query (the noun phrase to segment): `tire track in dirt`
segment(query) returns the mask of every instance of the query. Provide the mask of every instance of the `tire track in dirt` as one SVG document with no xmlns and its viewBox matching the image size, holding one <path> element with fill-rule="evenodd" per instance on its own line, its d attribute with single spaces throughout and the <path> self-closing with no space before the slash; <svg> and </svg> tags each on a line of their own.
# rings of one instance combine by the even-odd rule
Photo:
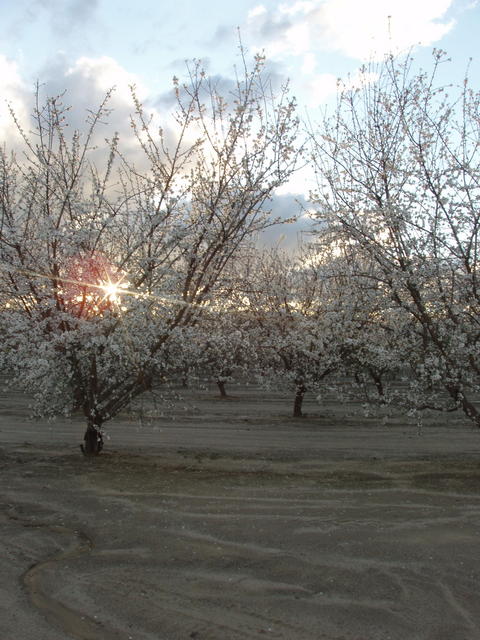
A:
<svg viewBox="0 0 480 640">
<path fill-rule="evenodd" d="M 60 629 L 70 637 L 76 640 L 126 640 L 131 637 L 106 628 L 102 623 L 79 611 L 62 603 L 50 595 L 42 584 L 42 574 L 49 569 L 53 569 L 61 563 L 91 552 L 94 547 L 93 541 L 84 532 L 61 525 L 37 522 L 33 523 L 11 513 L 7 517 L 25 528 L 36 528 L 69 537 L 73 539 L 69 546 L 65 549 L 33 564 L 21 577 L 21 581 L 33 605 L 47 620 L 51 625 Z"/>
</svg>

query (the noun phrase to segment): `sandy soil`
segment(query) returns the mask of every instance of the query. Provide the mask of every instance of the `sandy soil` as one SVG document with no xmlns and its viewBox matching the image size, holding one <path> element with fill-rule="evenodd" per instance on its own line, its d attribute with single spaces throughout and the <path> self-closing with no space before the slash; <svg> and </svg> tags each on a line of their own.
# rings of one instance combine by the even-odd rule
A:
<svg viewBox="0 0 480 640">
<path fill-rule="evenodd" d="M 78 419 L 56 423 L 28 422 L 25 398 L 5 391 L 0 398 L 0 640 L 147 640 L 276 638 L 290 640 L 478 640 L 480 633 L 480 435 L 456 416 L 439 425 L 433 417 L 420 432 L 399 416 L 388 423 L 363 418 L 356 405 L 340 405 L 330 397 L 322 407 L 306 406 L 311 416 L 298 421 L 289 418 L 290 402 L 280 394 L 263 395 L 248 389 L 235 389 L 235 397 L 220 401 L 212 391 L 192 393 L 165 413 L 139 426 L 125 416 L 111 426 L 105 453 L 94 460 L 83 459 L 78 448 L 82 427 Z"/>
</svg>

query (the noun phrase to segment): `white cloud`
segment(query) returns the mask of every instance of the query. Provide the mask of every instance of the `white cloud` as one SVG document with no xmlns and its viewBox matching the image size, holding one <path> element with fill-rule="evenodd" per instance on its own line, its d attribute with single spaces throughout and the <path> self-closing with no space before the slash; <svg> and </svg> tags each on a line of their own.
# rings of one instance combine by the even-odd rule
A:
<svg viewBox="0 0 480 640">
<path fill-rule="evenodd" d="M 17 93 L 18 91 L 23 89 L 23 84 L 20 77 L 17 65 L 14 61 L 10 60 L 5 56 L 0 54 L 0 75 L 2 83 L 2 93 L 4 98 L 7 98 Z"/>
<path fill-rule="evenodd" d="M 431 45 L 442 38 L 454 26 L 454 20 L 445 20 L 445 15 L 454 0 L 313 0 L 288 4 L 280 4 L 275 12 L 267 12 L 261 5 L 250 12 L 249 35 L 253 42 L 266 49 L 267 56 L 281 59 L 321 51 L 334 51 L 359 60 L 380 58 L 387 52 L 407 49 L 420 43 L 425 46 Z"/>
<path fill-rule="evenodd" d="M 326 102 L 337 90 L 337 76 L 330 72 L 318 73 L 325 68 L 322 53 L 340 54 L 360 62 L 370 62 L 382 59 L 386 53 L 404 52 L 417 45 L 430 46 L 437 42 L 451 30 L 455 20 L 445 18 L 454 0 L 301 0 L 279 4 L 275 10 L 268 10 L 261 4 L 250 12 L 245 35 L 254 50 L 264 50 L 268 59 L 282 66 L 286 75 L 294 74 L 292 85 L 302 94 L 302 101 L 312 108 Z M 347 79 L 346 84 L 371 82 L 375 79 L 363 77 Z"/>
<path fill-rule="evenodd" d="M 258 5 L 251 9 L 248 13 L 248 20 L 253 20 L 258 17 L 267 13 L 267 8 L 263 5 Z"/>
<path fill-rule="evenodd" d="M 0 102 L 0 144 L 6 143 L 10 145 L 16 141 L 18 134 L 14 126 L 12 126 L 12 117 L 10 113 L 10 108 L 12 108 L 20 124 L 24 129 L 28 128 L 28 108 L 26 98 L 28 93 L 22 80 L 16 63 L 12 61 L 0 54 L 1 101 Z"/>
<path fill-rule="evenodd" d="M 346 78 L 342 78 L 341 83 L 341 88 L 347 90 L 351 90 L 363 87 L 369 84 L 373 83 L 377 81 L 379 77 L 378 73 L 374 71 L 370 71 L 367 69 L 361 69 L 356 71 L 353 75 L 350 75 Z"/>
<path fill-rule="evenodd" d="M 303 58 L 301 69 L 302 74 L 309 75 L 313 74 L 315 70 L 316 64 L 316 59 L 315 55 L 311 52 L 307 52 Z"/>
<path fill-rule="evenodd" d="M 284 14 L 288 15 L 303 14 L 307 13 L 315 9 L 315 1 L 298 1 L 292 5 L 286 4 L 279 4 L 279 11 Z"/>
<path fill-rule="evenodd" d="M 315 23 L 322 27 L 326 47 L 343 53 L 353 58 L 364 60 L 371 58 L 381 58 L 385 53 L 402 51 L 418 44 L 428 46 L 439 40 L 450 31 L 454 24 L 453 20 L 445 21 L 444 16 L 454 0 L 367 0 L 357 3 L 349 0 L 327 0 L 319 5 L 313 16 Z"/>
<path fill-rule="evenodd" d="M 326 102 L 329 98 L 337 93 L 338 82 L 338 78 L 336 75 L 329 73 L 318 73 L 309 75 L 299 80 L 299 84 L 306 99 L 306 106 L 310 108 L 314 108 Z"/>
<path fill-rule="evenodd" d="M 128 72 L 111 57 L 103 56 L 98 58 L 94 58 L 82 57 L 77 60 L 74 65 L 66 70 L 65 75 L 66 79 L 72 79 L 77 83 L 81 82 L 85 86 L 89 86 L 91 91 L 95 93 L 101 92 L 104 93 L 113 87 L 115 87 L 116 100 L 122 99 L 131 104 L 129 85 L 135 85 L 140 98 L 143 98 L 146 94 L 146 89 L 139 84 L 138 78 L 133 74 Z"/>
</svg>

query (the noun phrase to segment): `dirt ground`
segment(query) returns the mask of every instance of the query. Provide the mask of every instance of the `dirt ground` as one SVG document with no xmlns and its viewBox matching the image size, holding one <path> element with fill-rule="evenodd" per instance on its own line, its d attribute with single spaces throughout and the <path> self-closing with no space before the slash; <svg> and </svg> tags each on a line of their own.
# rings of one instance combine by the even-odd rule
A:
<svg viewBox="0 0 480 640">
<path fill-rule="evenodd" d="M 289 419 L 290 401 L 280 393 L 265 394 L 251 389 L 233 389 L 231 397 L 221 401 L 213 389 L 190 393 L 139 425 L 126 415 L 111 425 L 105 452 L 94 461 L 82 458 L 79 447 L 83 425 L 77 419 L 55 422 L 29 421 L 25 397 L 4 390 L 0 398 L 0 640 L 189 640 L 281 639 L 286 640 L 479 640 L 480 631 L 480 434 L 458 416 L 428 419 L 421 431 L 400 416 L 385 422 L 376 418 L 364 418 L 358 406 L 327 398 L 322 406 L 307 402 L 308 417 L 298 420 Z"/>
</svg>

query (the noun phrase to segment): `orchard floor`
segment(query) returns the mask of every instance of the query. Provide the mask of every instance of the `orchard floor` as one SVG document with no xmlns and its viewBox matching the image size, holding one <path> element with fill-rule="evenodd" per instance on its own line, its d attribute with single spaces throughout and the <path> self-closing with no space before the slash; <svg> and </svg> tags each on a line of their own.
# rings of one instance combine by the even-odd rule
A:
<svg viewBox="0 0 480 640">
<path fill-rule="evenodd" d="M 28 421 L 27 401 L 21 394 L 3 391 L 0 397 L 0 640 L 189 640 L 232 640 L 273 638 L 287 640 L 478 640 L 480 636 L 480 434 L 459 416 L 431 417 L 420 431 L 400 415 L 387 422 L 363 416 L 360 407 L 327 396 L 322 406 L 307 402 L 307 418 L 289 419 L 290 402 L 283 394 L 236 387 L 228 399 L 217 398 L 214 389 L 190 393 L 141 425 L 125 416 L 111 424 L 104 454 L 93 460 L 82 458 L 79 448 L 83 426 L 81 420 Z"/>
</svg>

